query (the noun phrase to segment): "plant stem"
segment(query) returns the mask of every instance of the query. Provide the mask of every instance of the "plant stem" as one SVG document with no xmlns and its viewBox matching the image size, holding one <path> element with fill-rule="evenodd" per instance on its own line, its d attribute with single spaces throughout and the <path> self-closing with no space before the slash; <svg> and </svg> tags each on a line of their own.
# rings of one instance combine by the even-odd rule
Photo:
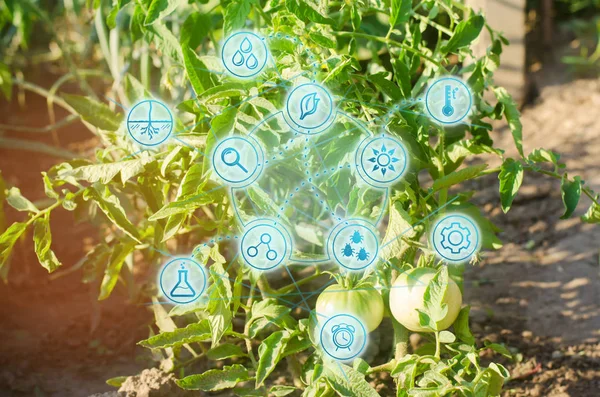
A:
<svg viewBox="0 0 600 397">
<path fill-rule="evenodd" d="M 375 367 L 371 367 L 367 372 L 367 374 L 370 374 L 382 372 L 388 372 L 392 371 L 396 363 L 396 362 L 395 358 L 393 360 Z"/>
<path fill-rule="evenodd" d="M 407 354 L 408 350 L 409 334 L 409 330 L 401 324 L 397 322 L 393 317 L 392 321 L 394 332 L 395 353 L 394 356 L 395 360 L 399 360 Z"/>
<path fill-rule="evenodd" d="M 438 360 L 440 357 L 440 340 L 439 333 L 437 330 L 435 333 L 436 348 L 435 352 L 435 356 Z"/>
</svg>

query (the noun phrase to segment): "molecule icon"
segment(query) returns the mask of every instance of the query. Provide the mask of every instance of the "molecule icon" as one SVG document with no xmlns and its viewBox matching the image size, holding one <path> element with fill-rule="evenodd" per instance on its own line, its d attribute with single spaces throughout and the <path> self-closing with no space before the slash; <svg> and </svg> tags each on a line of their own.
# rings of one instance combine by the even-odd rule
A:
<svg viewBox="0 0 600 397">
<path fill-rule="evenodd" d="M 260 237 L 260 243 L 254 246 L 249 246 L 247 249 L 247 253 L 249 257 L 253 258 L 257 256 L 259 252 L 259 248 L 262 244 L 266 244 L 267 250 L 265 256 L 268 260 L 273 261 L 277 258 L 278 255 L 276 250 L 272 249 L 269 244 L 272 240 L 272 236 L 268 233 L 263 233 Z"/>
</svg>

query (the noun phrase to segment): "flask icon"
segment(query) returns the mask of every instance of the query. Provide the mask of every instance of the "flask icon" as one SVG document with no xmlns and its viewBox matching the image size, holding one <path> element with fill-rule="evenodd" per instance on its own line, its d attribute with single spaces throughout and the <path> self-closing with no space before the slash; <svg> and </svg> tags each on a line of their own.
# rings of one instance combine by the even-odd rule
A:
<svg viewBox="0 0 600 397">
<path fill-rule="evenodd" d="M 190 298 L 195 297 L 196 293 L 194 289 L 191 285 L 188 280 L 188 271 L 185 267 L 183 262 L 180 269 L 178 269 L 178 280 L 176 284 L 170 292 L 170 296 L 174 298 Z"/>
</svg>

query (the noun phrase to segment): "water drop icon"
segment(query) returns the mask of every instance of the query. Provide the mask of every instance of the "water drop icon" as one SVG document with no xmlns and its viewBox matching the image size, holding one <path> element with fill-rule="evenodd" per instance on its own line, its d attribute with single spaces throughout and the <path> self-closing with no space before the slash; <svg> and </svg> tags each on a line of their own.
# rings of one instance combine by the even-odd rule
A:
<svg viewBox="0 0 600 397">
<path fill-rule="evenodd" d="M 242 52 L 247 54 L 248 53 L 252 51 L 252 44 L 248 38 L 244 38 L 244 40 L 240 43 L 240 47 L 239 47 Z"/>
<path fill-rule="evenodd" d="M 255 69 L 258 65 L 258 59 L 253 55 L 255 54 L 250 54 L 246 61 L 246 67 L 251 70 Z"/>
<path fill-rule="evenodd" d="M 235 52 L 232 58 L 232 63 L 236 66 L 242 66 L 245 60 L 243 55 L 239 50 Z"/>
</svg>

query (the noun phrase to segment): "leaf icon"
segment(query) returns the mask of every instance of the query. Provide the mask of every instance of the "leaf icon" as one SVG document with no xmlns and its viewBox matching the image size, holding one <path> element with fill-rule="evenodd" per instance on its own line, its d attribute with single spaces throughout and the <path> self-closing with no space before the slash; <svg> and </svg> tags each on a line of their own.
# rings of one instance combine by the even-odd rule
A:
<svg viewBox="0 0 600 397">
<path fill-rule="evenodd" d="M 306 116 L 314 114 L 316 112 L 320 99 L 316 97 L 318 93 L 314 92 L 306 95 L 301 99 L 300 104 L 301 115 L 300 116 L 300 120 L 303 120 Z"/>
</svg>

